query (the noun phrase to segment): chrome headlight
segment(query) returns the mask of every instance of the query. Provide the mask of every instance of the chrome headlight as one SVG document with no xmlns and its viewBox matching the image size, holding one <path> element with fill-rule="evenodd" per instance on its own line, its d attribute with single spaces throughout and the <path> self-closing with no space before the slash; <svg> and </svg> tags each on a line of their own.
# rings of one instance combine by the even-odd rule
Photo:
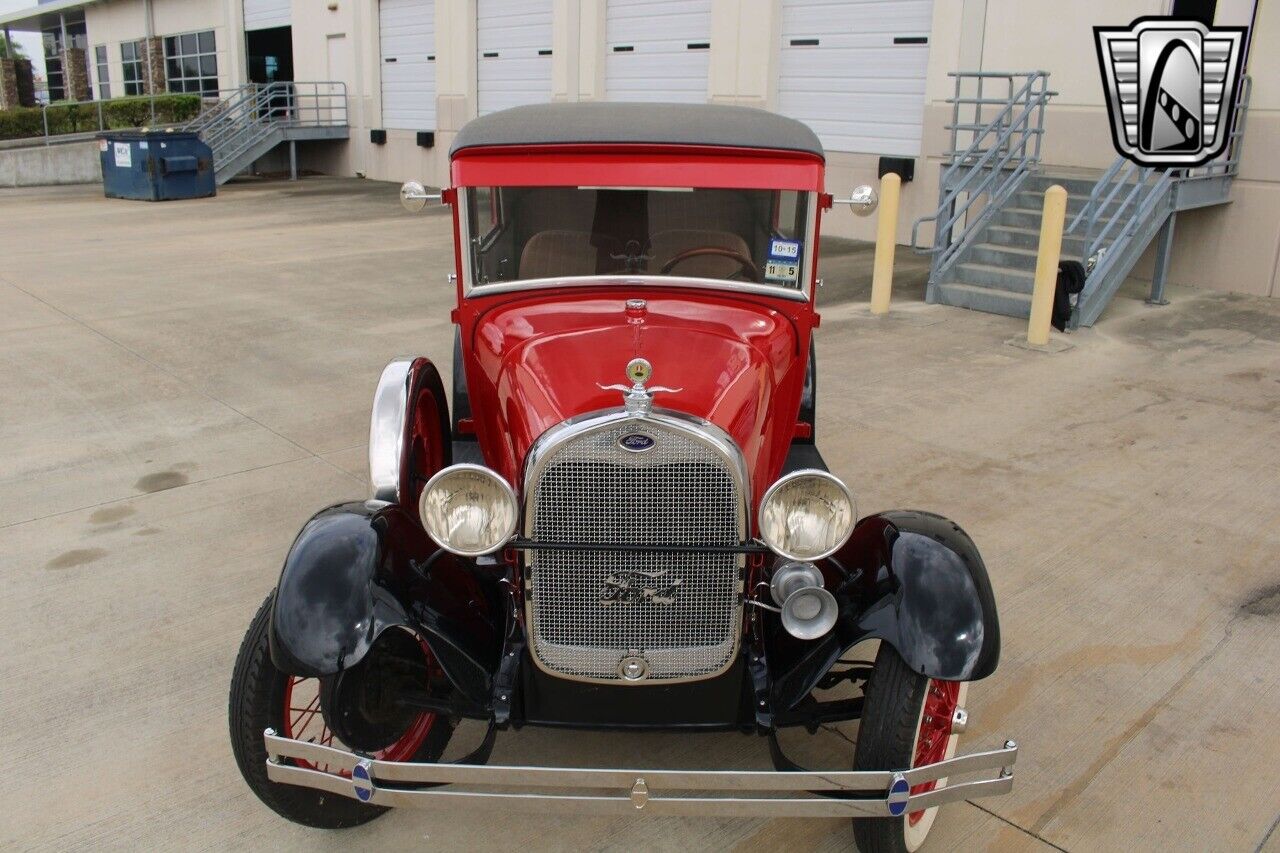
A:
<svg viewBox="0 0 1280 853">
<path fill-rule="evenodd" d="M 855 501 L 846 486 L 831 474 L 817 470 L 801 470 L 781 478 L 767 490 L 761 502 L 758 518 L 760 534 L 765 543 L 775 552 L 791 560 L 810 561 L 831 555 L 848 540 L 857 518 Z"/>
<path fill-rule="evenodd" d="M 489 468 L 473 464 L 458 464 L 443 469 L 429 480 L 422 492 L 419 503 L 420 518 L 426 531 L 434 541 L 447 551 L 463 556 L 473 557 L 495 552 L 511 539 L 516 530 L 518 515 L 516 496 L 508 483 Z"/>
</svg>

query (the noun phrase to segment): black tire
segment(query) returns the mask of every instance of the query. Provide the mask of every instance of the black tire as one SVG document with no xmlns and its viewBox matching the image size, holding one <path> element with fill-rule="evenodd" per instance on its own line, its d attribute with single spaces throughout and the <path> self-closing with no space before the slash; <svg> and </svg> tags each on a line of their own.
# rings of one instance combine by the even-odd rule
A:
<svg viewBox="0 0 1280 853">
<path fill-rule="evenodd" d="M 895 770 L 909 768 L 913 764 L 916 739 L 930 679 L 911 670 L 894 648 L 881 642 L 873 670 L 866 686 L 864 704 L 854 755 L 854 770 Z M 919 822 L 913 827 L 908 823 L 909 815 L 898 817 L 853 819 L 853 830 L 856 846 L 861 853 L 914 853 L 927 837 L 933 819 L 931 815 L 921 835 Z"/>
<path fill-rule="evenodd" d="M 249 627 L 237 656 L 230 687 L 229 720 L 232 749 L 241 774 L 255 795 L 268 807 L 291 821 L 314 828 L 337 829 L 358 826 L 379 817 L 386 809 L 313 789 L 271 782 L 267 777 L 266 766 L 267 757 L 262 734 L 267 727 L 282 732 L 285 687 L 290 676 L 276 668 L 270 657 L 268 643 L 273 592 L 266 598 Z M 452 724 L 439 717 L 413 760 L 434 761 L 442 755 L 452 733 Z"/>
</svg>

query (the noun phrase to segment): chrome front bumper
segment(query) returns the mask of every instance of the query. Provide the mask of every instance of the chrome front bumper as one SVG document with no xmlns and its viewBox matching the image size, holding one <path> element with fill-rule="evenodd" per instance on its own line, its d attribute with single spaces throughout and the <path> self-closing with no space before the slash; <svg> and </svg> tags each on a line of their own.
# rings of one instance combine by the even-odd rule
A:
<svg viewBox="0 0 1280 853">
<path fill-rule="evenodd" d="M 838 771 L 830 772 L 630 770 L 388 762 L 371 759 L 348 751 L 281 737 L 268 728 L 265 733 L 268 778 L 275 782 L 310 787 L 382 807 L 473 805 L 525 808 L 540 813 L 625 815 L 639 810 L 659 816 L 798 817 L 892 817 L 958 800 L 1004 794 L 1011 790 L 1018 747 L 1010 740 L 999 750 L 975 753 L 904 771 Z M 909 795 L 911 786 L 989 770 L 999 770 L 997 778 L 944 784 L 929 792 Z M 286 757 L 329 768 L 325 771 L 282 763 Z M 508 791 L 454 789 L 455 784 L 471 788 L 500 787 Z"/>
</svg>

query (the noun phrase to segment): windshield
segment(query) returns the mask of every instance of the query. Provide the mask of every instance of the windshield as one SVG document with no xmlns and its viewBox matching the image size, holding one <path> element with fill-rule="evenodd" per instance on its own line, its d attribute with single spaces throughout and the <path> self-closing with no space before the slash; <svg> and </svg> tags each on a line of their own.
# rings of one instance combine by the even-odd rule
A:
<svg viewBox="0 0 1280 853">
<path fill-rule="evenodd" d="M 472 187 L 465 190 L 471 286 L 481 287 L 499 283 L 554 278 L 606 275 L 678 276 L 770 285 L 793 289 L 805 288 L 806 226 L 812 193 L 796 191 L 672 188 L 589 187 Z"/>
</svg>

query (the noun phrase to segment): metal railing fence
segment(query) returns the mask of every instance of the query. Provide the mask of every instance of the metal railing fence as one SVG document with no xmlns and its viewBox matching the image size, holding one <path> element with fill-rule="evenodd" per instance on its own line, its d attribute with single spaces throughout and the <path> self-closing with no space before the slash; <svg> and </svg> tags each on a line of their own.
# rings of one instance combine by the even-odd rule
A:
<svg viewBox="0 0 1280 853">
<path fill-rule="evenodd" d="M 317 126 L 343 126 L 348 122 L 345 83 L 339 81 L 299 82 L 282 81 L 270 84 L 249 84 L 240 88 L 218 90 L 215 99 L 208 93 L 199 94 L 205 105 L 193 120 L 160 126 L 176 126 L 184 130 L 201 131 L 220 120 L 223 115 L 234 115 L 241 119 L 250 119 L 250 110 L 262 107 L 265 100 L 269 101 L 268 120 L 294 127 Z M 59 141 L 121 128 L 109 128 L 106 110 L 112 103 L 148 101 L 149 124 L 139 126 L 157 126 L 156 101 L 187 93 L 159 92 L 150 94 L 72 103 L 41 104 L 41 136 L 31 138 L 49 145 Z M 50 111 L 61 110 L 91 111 L 93 124 L 85 128 L 63 133 L 51 133 L 51 127 L 57 127 L 58 121 L 50 121 Z M 260 115 L 253 118 L 258 121 L 263 120 Z"/>
<path fill-rule="evenodd" d="M 1048 71 L 1023 72 L 951 72 L 955 82 L 954 96 L 946 101 L 954 106 L 950 125 L 951 149 L 940 183 L 940 201 L 935 211 L 914 221 L 910 240 L 913 250 L 934 255 L 929 282 L 937 282 L 948 271 L 977 232 L 1021 184 L 1024 177 L 1039 164 L 1044 125 L 1044 107 L 1056 93 L 1048 90 Z M 925 222 L 935 223 L 933 245 L 920 246 L 919 229 Z M 992 97 L 991 86 L 1000 86 L 1004 93 Z M 960 147 L 967 133 L 969 142 L 962 151 Z M 994 107 L 995 113 L 988 119 L 984 114 Z M 957 236 L 954 229 L 963 222 L 961 233 Z"/>
<path fill-rule="evenodd" d="M 126 96 L 101 100 L 74 102 L 63 101 L 41 105 L 42 115 L 42 138 L 45 145 L 51 145 L 61 137 L 75 137 L 83 134 L 100 133 L 111 129 L 107 125 L 104 109 L 108 104 L 117 104 L 123 102 L 139 102 L 145 100 L 149 102 L 149 125 L 153 126 L 157 124 L 156 100 L 169 98 L 185 93 L 167 92 L 160 92 L 146 95 Z M 92 107 L 96 120 L 96 127 L 64 133 L 51 133 L 49 114 L 51 110 L 83 110 Z"/>
<path fill-rule="evenodd" d="M 225 98 L 212 105 L 184 127 L 186 131 L 197 132 L 214 153 L 215 170 L 226 167 L 276 131 L 286 128 L 347 126 L 348 122 L 346 84 L 339 81 L 302 82 L 282 81 L 264 85 L 252 84 L 236 89 Z"/>
<path fill-rule="evenodd" d="M 1066 233 L 1075 234 L 1083 228 L 1084 245 L 1083 254 L 1088 272 L 1085 287 L 1078 299 L 1078 305 L 1092 299 L 1094 293 L 1108 287 L 1114 265 L 1122 261 L 1125 245 L 1135 234 L 1149 232 L 1153 217 L 1161 221 L 1178 209 L 1179 187 L 1191 182 L 1233 178 L 1238 174 L 1252 84 L 1251 78 L 1245 76 L 1237 96 L 1233 122 L 1224 156 L 1204 166 L 1161 171 L 1139 165 L 1120 155 L 1095 183 L 1084 204 L 1066 228 Z M 1117 269 L 1116 276 L 1125 272 Z"/>
</svg>

